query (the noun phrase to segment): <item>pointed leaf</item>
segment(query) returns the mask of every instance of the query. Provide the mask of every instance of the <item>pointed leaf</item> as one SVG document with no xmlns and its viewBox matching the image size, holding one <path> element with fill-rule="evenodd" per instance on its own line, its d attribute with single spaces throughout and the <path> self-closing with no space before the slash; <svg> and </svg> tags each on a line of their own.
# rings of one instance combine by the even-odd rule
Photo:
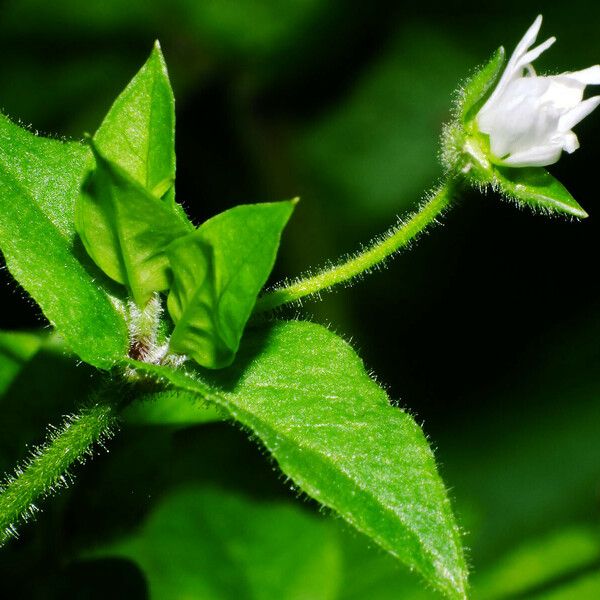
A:
<svg viewBox="0 0 600 600">
<path fill-rule="evenodd" d="M 463 123 L 467 123 L 474 118 L 487 99 L 494 87 L 502 71 L 505 61 L 505 51 L 503 47 L 499 47 L 489 61 L 482 68 L 478 70 L 466 84 L 463 89 L 459 101 L 459 116 Z"/>
<path fill-rule="evenodd" d="M 464 598 L 467 574 L 459 534 L 444 486 L 437 472 L 434 458 L 422 431 L 409 414 L 391 405 L 385 393 L 367 374 L 361 361 L 348 344 L 321 326 L 305 322 L 279 323 L 266 330 L 251 330 L 245 337 L 236 362 L 230 369 L 210 372 L 199 369 L 187 373 L 167 367 L 130 362 L 140 370 L 222 407 L 260 439 L 284 472 L 306 493 L 331 508 L 451 598 Z"/>
<path fill-rule="evenodd" d="M 73 221 L 74 205 L 90 159 L 88 150 L 79 143 L 67 143 L 37 136 L 13 124 L 4 115 L 0 118 L 0 246 L 10 272 L 39 305 L 46 316 L 63 336 L 75 353 L 85 361 L 99 367 L 108 368 L 125 355 L 127 346 L 127 330 L 123 319 L 117 312 L 106 294 L 74 254 L 75 234 Z"/>
<path fill-rule="evenodd" d="M 164 249 L 176 239 L 189 233 L 189 229 L 164 202 L 154 196 L 119 167 L 102 156 L 91 142 L 96 160 L 96 170 L 88 177 L 76 206 L 76 227 L 86 249 L 95 262 L 109 277 L 122 284 L 128 285 L 138 305 L 144 306 L 154 291 L 166 290 L 169 285 L 169 263 Z"/>
<path fill-rule="evenodd" d="M 156 42 L 148 60 L 115 101 L 94 137 L 98 147 L 107 158 L 121 167 L 137 182 L 157 196 L 161 196 L 174 185 L 175 175 L 175 159 L 174 136 L 175 120 L 174 99 L 160 45 Z"/>
<path fill-rule="evenodd" d="M 502 191 L 517 202 L 528 205 L 538 210 L 562 213 L 581 218 L 589 216 L 561 183 L 543 168 L 510 168 L 495 166 L 494 172 Z"/>
<path fill-rule="evenodd" d="M 295 201 L 239 206 L 224 212 L 204 223 L 196 232 L 176 241 L 168 250 L 174 278 L 168 300 L 168 310 L 176 325 L 170 343 L 171 350 L 189 355 L 201 365 L 210 368 L 219 368 L 230 365 L 239 346 L 244 328 L 255 304 L 258 294 L 265 283 L 273 267 L 281 234 L 294 208 Z"/>
</svg>

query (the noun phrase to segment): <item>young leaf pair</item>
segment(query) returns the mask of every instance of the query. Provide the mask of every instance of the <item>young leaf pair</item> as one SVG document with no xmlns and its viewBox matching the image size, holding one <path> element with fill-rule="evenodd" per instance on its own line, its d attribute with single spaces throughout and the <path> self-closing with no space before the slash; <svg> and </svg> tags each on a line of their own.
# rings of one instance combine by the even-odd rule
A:
<svg viewBox="0 0 600 600">
<path fill-rule="evenodd" d="M 274 263 L 281 233 L 291 214 L 295 201 L 239 206 L 209 220 L 196 230 L 174 199 L 173 101 L 160 50 L 156 47 L 148 62 L 116 102 L 93 140 L 88 141 L 97 165 L 85 181 L 75 209 L 75 227 L 89 255 L 105 274 L 118 283 L 126 285 L 138 306 L 143 308 L 154 293 L 170 290 L 167 306 L 175 325 L 170 342 L 170 351 L 189 355 L 201 365 L 208 368 L 220 368 L 231 364 L 259 292 L 269 275 Z M 144 94 L 149 78 L 154 88 L 161 80 L 170 92 L 152 93 L 151 123 L 137 124 L 140 115 L 127 109 Z M 123 121 L 131 119 L 131 139 L 124 145 L 120 136 L 111 135 L 112 130 L 123 130 Z"/>
</svg>

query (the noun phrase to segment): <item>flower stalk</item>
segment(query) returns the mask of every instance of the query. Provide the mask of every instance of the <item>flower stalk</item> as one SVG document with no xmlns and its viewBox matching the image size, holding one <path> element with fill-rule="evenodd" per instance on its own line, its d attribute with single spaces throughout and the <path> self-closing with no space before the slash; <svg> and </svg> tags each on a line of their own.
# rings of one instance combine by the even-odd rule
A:
<svg viewBox="0 0 600 600">
<path fill-rule="evenodd" d="M 319 293 L 326 290 L 349 282 L 379 266 L 406 246 L 439 218 L 444 211 L 448 208 L 460 185 L 460 180 L 455 177 L 448 177 L 426 200 L 417 211 L 374 240 L 367 248 L 347 257 L 332 266 L 324 267 L 315 274 L 304 278 L 300 278 L 288 285 L 284 284 L 268 292 L 258 299 L 255 309 L 255 314 L 265 312 Z"/>
<path fill-rule="evenodd" d="M 30 458 L 0 485 L 0 547 L 17 534 L 17 527 L 20 522 L 32 519 L 39 510 L 36 503 L 52 494 L 57 490 L 68 485 L 71 479 L 70 469 L 74 464 L 92 456 L 94 446 L 112 437 L 117 421 L 118 407 L 105 392 L 98 396 L 77 414 L 67 416 L 60 428 L 50 429 L 46 442 L 32 452 Z"/>
</svg>

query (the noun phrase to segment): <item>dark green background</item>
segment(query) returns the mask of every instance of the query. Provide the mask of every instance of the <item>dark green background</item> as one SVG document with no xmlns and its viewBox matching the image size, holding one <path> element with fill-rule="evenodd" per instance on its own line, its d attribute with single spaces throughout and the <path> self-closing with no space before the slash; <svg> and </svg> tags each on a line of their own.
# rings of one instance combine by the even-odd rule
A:
<svg viewBox="0 0 600 600">
<path fill-rule="evenodd" d="M 73 138 L 96 128 L 116 95 L 144 61 L 155 38 L 161 39 L 177 100 L 178 197 L 196 223 L 235 204 L 303 197 L 285 235 L 273 280 L 296 275 L 356 248 L 412 209 L 441 172 L 436 156 L 441 124 L 448 119 L 455 87 L 501 43 L 511 50 L 539 11 L 544 10 L 543 36 L 556 35 L 559 42 L 538 62 L 542 71 L 574 70 L 600 62 L 600 8 L 583 1 L 545 5 L 511 0 L 500 4 L 421 2 L 402 7 L 398 2 L 338 0 L 141 1 L 15 0 L 0 7 L 0 105 L 4 112 L 40 131 Z M 582 148 L 551 168 L 591 216 L 582 222 L 543 217 L 501 201 L 496 194 L 471 193 L 462 198 L 438 226 L 380 272 L 301 308 L 304 316 L 329 325 L 354 344 L 368 366 L 423 426 L 437 452 L 441 472 L 450 489 L 477 577 L 518 546 L 573 525 L 595 530 L 600 498 L 599 309 L 597 252 L 600 196 L 596 190 L 600 152 L 600 111 L 577 128 Z M 78 470 L 77 485 L 48 503 L 49 509 L 0 560 L 0 586 L 11 586 L 13 597 L 99 597 L 109 588 L 126 598 L 134 587 L 144 597 L 143 576 L 134 564 L 121 561 L 72 562 L 74 550 L 116 529 L 128 532 L 166 491 L 186 481 L 210 482 L 255 496 L 293 498 L 266 461 L 242 433 L 222 424 L 173 432 L 165 428 L 126 429 L 110 447 L 115 451 Z M 57 356 L 51 369 L 43 359 L 25 378 L 30 391 L 12 392 L 5 402 L 14 419 L 5 419 L 0 466 L 7 468 L 23 454 L 23 442 L 38 442 L 44 425 L 69 409 L 91 379 L 84 367 L 73 369 Z M 44 322 L 38 312 L 3 272 L 1 329 L 28 329 Z M 543 591 L 569 585 L 595 570 L 597 557 L 533 583 Z M 14 435 L 14 422 L 28 432 L 23 438 Z"/>
</svg>

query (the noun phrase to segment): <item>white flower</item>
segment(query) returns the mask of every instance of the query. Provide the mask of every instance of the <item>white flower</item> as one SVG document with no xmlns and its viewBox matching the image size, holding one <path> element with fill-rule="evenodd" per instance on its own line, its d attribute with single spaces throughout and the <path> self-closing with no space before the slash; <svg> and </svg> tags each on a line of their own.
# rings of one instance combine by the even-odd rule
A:
<svg viewBox="0 0 600 600">
<path fill-rule="evenodd" d="M 600 95 L 583 101 L 583 93 L 587 85 L 600 83 L 600 64 L 580 71 L 568 72 L 553 76 L 537 76 L 531 63 L 557 40 L 553 37 L 530 50 L 537 37 L 543 18 L 539 15 L 515 49 L 495 89 L 476 117 L 479 130 L 489 135 L 491 152 L 500 164 L 517 167 L 553 165 L 560 157 L 562 150 L 572 153 L 579 147 L 578 139 L 571 129 L 594 110 L 600 103 Z"/>
</svg>

